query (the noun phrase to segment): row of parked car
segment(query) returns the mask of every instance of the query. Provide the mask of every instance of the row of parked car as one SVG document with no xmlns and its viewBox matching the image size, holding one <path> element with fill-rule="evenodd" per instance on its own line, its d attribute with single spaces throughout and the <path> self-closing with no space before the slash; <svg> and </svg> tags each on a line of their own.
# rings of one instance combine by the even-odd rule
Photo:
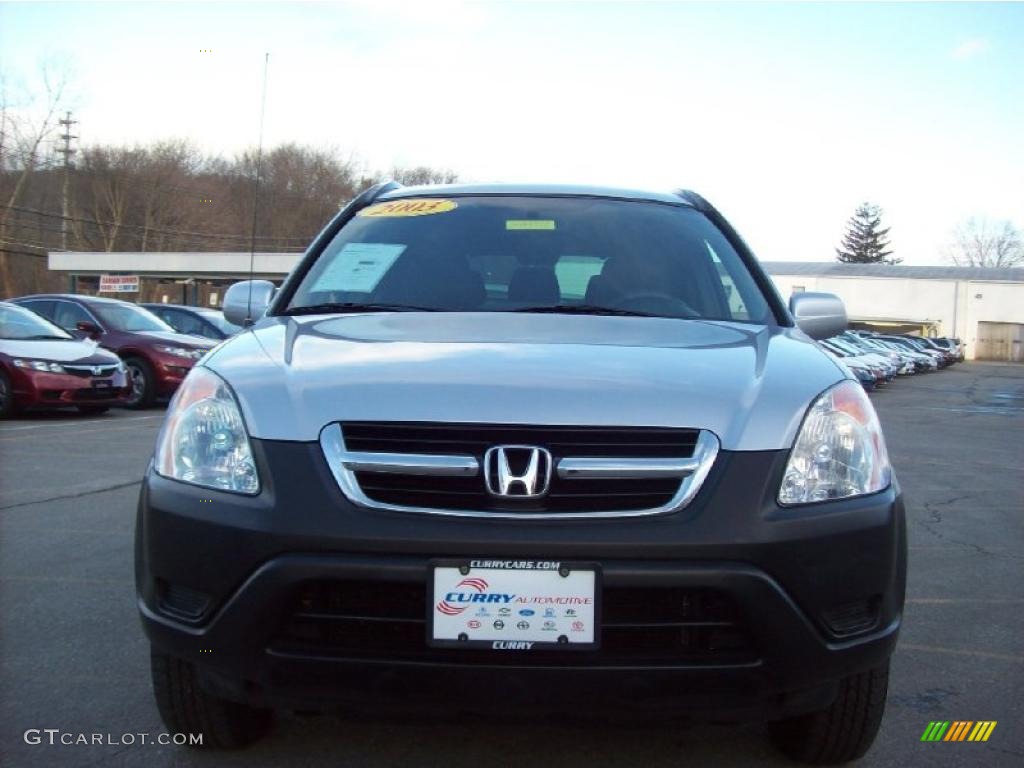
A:
<svg viewBox="0 0 1024 768">
<path fill-rule="evenodd" d="M 827 353 L 847 366 L 865 388 L 870 390 L 895 379 L 899 375 L 910 375 L 933 371 L 964 360 L 964 345 L 957 338 L 940 338 L 895 334 L 884 334 L 852 330 L 819 342 Z"/>
<path fill-rule="evenodd" d="M 136 304 L 122 300 L 70 294 L 48 294 L 23 297 L 0 303 L 0 419 L 20 410 L 38 407 L 75 407 L 86 413 L 101 413 L 113 406 L 143 408 L 173 393 L 195 362 L 220 341 L 242 329 L 226 321 L 221 313 L 211 309 L 161 304 Z"/>
<path fill-rule="evenodd" d="M 137 304 L 115 299 L 67 294 L 48 294 L 23 297 L 0 303 L 0 419 L 22 408 L 73 406 L 86 413 L 101 413 L 114 405 L 141 409 L 173 393 L 195 362 L 220 341 L 241 330 L 214 309 L 163 304 Z M 873 389 L 899 376 L 933 371 L 964 359 L 964 349 L 959 339 L 922 337 L 849 330 L 819 343 L 825 351 L 848 367 L 866 389 Z"/>
</svg>

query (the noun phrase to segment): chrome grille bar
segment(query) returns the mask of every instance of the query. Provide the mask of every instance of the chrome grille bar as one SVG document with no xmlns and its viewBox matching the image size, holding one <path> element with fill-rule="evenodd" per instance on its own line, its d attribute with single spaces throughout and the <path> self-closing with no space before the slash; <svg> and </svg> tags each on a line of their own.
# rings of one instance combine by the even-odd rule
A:
<svg viewBox="0 0 1024 768">
<path fill-rule="evenodd" d="M 479 473 L 479 464 L 476 458 L 471 456 L 450 456 L 415 454 L 350 452 L 345 454 L 342 463 L 346 469 L 355 472 L 373 472 L 412 475 L 473 477 Z"/>
<path fill-rule="evenodd" d="M 701 463 L 695 458 L 680 459 L 674 458 L 577 458 L 567 457 L 560 460 L 557 466 L 558 476 L 564 479 L 634 479 L 657 478 L 682 478 L 696 471 Z"/>
</svg>

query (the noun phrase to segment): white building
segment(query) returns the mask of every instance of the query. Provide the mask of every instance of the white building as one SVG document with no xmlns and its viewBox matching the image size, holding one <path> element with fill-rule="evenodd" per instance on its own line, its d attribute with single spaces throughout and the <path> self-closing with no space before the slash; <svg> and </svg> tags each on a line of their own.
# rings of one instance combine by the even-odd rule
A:
<svg viewBox="0 0 1024 768">
<path fill-rule="evenodd" d="M 1024 361 L 1024 268 L 985 269 L 979 268 L 852 264 L 833 262 L 763 262 L 784 299 L 797 291 L 818 291 L 834 293 L 844 300 L 851 323 L 856 327 L 887 329 L 930 335 L 957 337 L 967 344 L 967 357 L 972 358 Z"/>
<path fill-rule="evenodd" d="M 994 269 L 846 264 L 834 262 L 762 262 L 785 300 L 795 291 L 821 291 L 837 294 L 845 303 L 853 326 L 922 334 L 957 337 L 966 343 L 968 358 L 1024 361 L 1024 268 Z M 94 276 L 104 274 L 133 274 L 148 278 L 188 283 L 192 290 L 190 302 L 199 301 L 199 284 L 206 285 L 204 295 L 216 303 L 227 281 L 247 278 L 251 259 L 248 253 L 100 253 L 54 252 L 49 254 L 49 270 L 66 272 L 73 276 Z M 295 253 L 256 253 L 253 267 L 255 276 L 279 281 L 302 256 Z"/>
</svg>

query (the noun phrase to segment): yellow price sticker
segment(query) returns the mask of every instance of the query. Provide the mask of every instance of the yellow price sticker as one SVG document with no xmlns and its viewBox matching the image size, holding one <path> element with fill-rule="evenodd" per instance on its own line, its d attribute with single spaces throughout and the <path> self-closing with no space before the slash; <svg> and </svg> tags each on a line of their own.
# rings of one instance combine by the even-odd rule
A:
<svg viewBox="0 0 1024 768">
<path fill-rule="evenodd" d="M 556 222 L 553 220 L 506 220 L 506 231 L 522 230 L 533 231 L 552 231 L 556 229 Z"/>
<path fill-rule="evenodd" d="M 454 200 L 438 199 L 407 199 L 380 203 L 369 206 L 360 211 L 357 215 L 361 217 L 407 217 L 437 214 L 448 212 L 457 208 L 457 204 Z"/>
</svg>

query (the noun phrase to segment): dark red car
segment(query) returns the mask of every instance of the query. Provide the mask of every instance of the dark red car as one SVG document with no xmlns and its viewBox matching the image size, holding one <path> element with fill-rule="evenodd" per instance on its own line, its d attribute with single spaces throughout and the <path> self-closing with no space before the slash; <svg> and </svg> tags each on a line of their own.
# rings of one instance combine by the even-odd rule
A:
<svg viewBox="0 0 1024 768">
<path fill-rule="evenodd" d="M 100 346 L 117 354 L 123 361 L 131 377 L 131 391 L 125 405 L 132 408 L 144 408 L 156 399 L 171 396 L 197 360 L 214 346 L 214 342 L 178 333 L 150 312 L 132 303 L 115 299 L 67 294 L 47 294 L 22 297 L 11 301 L 37 313 L 75 336 L 97 340 Z"/>
<path fill-rule="evenodd" d="M 124 403 L 131 392 L 126 367 L 116 355 L 100 348 L 95 342 L 76 338 L 31 311 L 7 302 L 0 302 L 0 418 L 8 417 L 17 411 L 33 408 L 74 407 L 85 413 L 102 413 L 111 406 Z"/>
</svg>

